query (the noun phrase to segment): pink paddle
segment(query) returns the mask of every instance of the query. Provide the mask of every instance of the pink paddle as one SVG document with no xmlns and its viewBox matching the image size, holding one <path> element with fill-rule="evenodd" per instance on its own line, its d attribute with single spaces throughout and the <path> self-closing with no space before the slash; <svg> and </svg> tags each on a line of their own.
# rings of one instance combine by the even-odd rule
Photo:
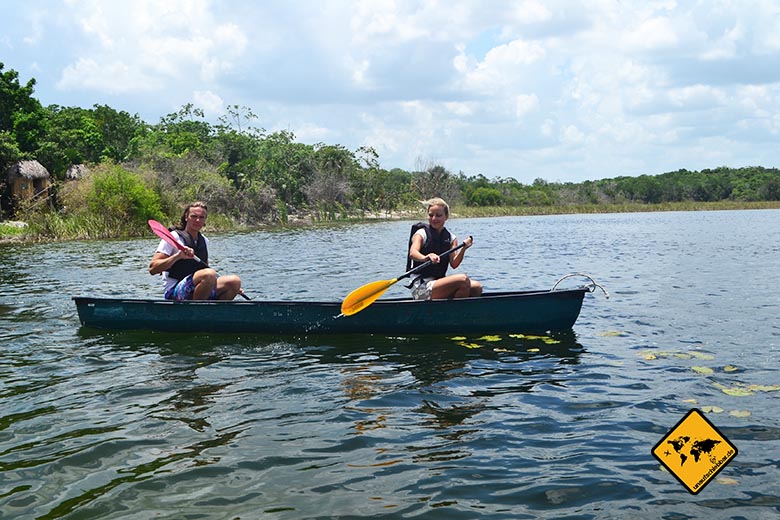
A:
<svg viewBox="0 0 780 520">
<path fill-rule="evenodd" d="M 185 250 L 185 246 L 181 245 L 167 228 L 156 220 L 150 219 L 148 223 L 153 232 L 164 241 L 180 250 Z M 241 289 L 239 293 L 245 300 L 252 300 Z M 205 265 L 208 265 L 196 256 L 193 256 L 195 260 Z"/>
</svg>

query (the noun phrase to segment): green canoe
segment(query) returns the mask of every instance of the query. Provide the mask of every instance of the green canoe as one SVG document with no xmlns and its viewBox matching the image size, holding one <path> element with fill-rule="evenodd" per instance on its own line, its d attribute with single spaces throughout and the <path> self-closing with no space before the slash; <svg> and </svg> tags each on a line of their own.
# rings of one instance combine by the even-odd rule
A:
<svg viewBox="0 0 780 520">
<path fill-rule="evenodd" d="M 141 329 L 167 331 L 284 334 L 370 334 L 393 335 L 424 334 L 474 334 L 558 331 L 571 330 L 579 315 L 585 293 L 593 291 L 594 285 L 571 289 L 490 293 L 474 298 L 447 300 L 416 301 L 409 299 L 380 299 L 362 311 L 351 316 L 340 316 L 340 302 L 266 301 L 192 301 L 178 302 L 159 300 L 81 297 L 74 297 L 81 326 L 102 329 Z"/>
</svg>

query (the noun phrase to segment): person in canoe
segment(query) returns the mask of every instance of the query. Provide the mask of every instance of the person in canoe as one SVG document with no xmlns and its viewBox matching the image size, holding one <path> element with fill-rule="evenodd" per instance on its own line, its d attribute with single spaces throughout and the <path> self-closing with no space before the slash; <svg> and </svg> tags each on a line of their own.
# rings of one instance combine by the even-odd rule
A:
<svg viewBox="0 0 780 520">
<path fill-rule="evenodd" d="M 171 230 L 174 236 L 181 245 L 186 247 L 182 250 L 178 249 L 164 240 L 161 240 L 150 262 L 149 271 L 151 275 L 162 274 L 165 299 L 176 300 L 231 300 L 242 291 L 240 278 L 236 275 L 228 275 L 218 276 L 217 272 L 208 266 L 208 239 L 199 232 L 204 227 L 207 215 L 207 205 L 201 202 L 194 202 L 185 208 L 179 224 Z M 195 257 L 199 258 L 203 262 L 198 262 Z"/>
<path fill-rule="evenodd" d="M 449 232 L 444 226 L 449 217 L 449 206 L 442 198 L 433 198 L 423 202 L 427 210 L 428 222 L 415 224 L 412 229 L 409 247 L 407 269 L 408 270 L 430 260 L 432 264 L 412 275 L 411 288 L 413 298 L 417 300 L 459 298 L 478 296 L 482 295 L 482 285 L 465 274 L 446 275 L 448 267 L 457 268 L 462 263 L 466 251 L 473 243 L 472 237 L 464 238 L 464 246 L 447 257 L 441 259 L 440 254 L 458 245 L 457 237 Z"/>
</svg>

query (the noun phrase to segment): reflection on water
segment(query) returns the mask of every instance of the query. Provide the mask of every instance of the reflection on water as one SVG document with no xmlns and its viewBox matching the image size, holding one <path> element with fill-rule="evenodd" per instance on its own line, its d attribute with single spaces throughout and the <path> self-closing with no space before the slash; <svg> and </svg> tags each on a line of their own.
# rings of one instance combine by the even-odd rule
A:
<svg viewBox="0 0 780 520">
<path fill-rule="evenodd" d="M 464 267 L 492 291 L 551 287 L 562 273 L 591 272 L 612 293 L 610 301 L 589 294 L 573 333 L 550 336 L 395 336 L 282 336 L 167 333 L 137 331 L 101 332 L 79 329 L 72 295 L 148 297 L 160 294 L 160 280 L 145 273 L 156 239 L 0 247 L 0 341 L 0 508 L 3 518 L 312 518 L 422 515 L 428 518 L 699 518 L 771 518 L 780 511 L 774 486 L 780 425 L 776 395 L 780 302 L 768 286 L 780 248 L 779 211 L 579 216 L 451 220 L 453 231 L 478 238 Z M 254 299 L 339 300 L 359 284 L 400 274 L 405 266 L 396 249 L 408 239 L 408 223 L 397 222 L 281 232 L 264 232 L 216 237 L 211 255 L 221 271 L 240 273 Z M 716 411 L 707 415 L 741 452 L 702 494 L 693 498 L 652 459 L 650 449 L 693 405 Z M 406 291 L 397 283 L 386 296 L 402 296 Z M 354 265 L 354 250 L 366 251 L 360 266 Z"/>
</svg>

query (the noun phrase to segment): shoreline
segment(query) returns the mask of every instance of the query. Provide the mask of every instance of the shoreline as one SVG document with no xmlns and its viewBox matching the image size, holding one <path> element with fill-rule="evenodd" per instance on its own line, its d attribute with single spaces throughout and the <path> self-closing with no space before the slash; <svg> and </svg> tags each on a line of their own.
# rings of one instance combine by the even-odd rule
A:
<svg viewBox="0 0 780 520">
<path fill-rule="evenodd" d="M 780 209 L 780 201 L 735 202 L 731 201 L 705 202 L 692 202 L 684 202 L 649 204 L 637 204 L 633 203 L 619 204 L 558 206 L 500 207 L 455 207 L 451 210 L 453 218 L 489 218 L 515 216 L 545 216 L 558 215 L 636 213 L 678 211 L 719 211 L 744 210 Z M 423 219 L 423 209 L 406 209 L 391 212 L 381 215 L 366 213 L 361 216 L 353 216 L 331 220 L 315 220 L 310 213 L 291 214 L 286 222 L 252 226 L 229 226 L 225 228 L 215 227 L 212 232 L 248 231 L 282 229 L 298 229 L 323 225 Z M 0 246 L 8 244 L 29 244 L 43 242 L 56 242 L 82 239 L 75 237 L 42 238 L 27 235 L 24 231 L 28 224 L 20 220 L 0 221 Z M 129 236 L 118 236 L 113 238 L 133 238 Z"/>
</svg>

